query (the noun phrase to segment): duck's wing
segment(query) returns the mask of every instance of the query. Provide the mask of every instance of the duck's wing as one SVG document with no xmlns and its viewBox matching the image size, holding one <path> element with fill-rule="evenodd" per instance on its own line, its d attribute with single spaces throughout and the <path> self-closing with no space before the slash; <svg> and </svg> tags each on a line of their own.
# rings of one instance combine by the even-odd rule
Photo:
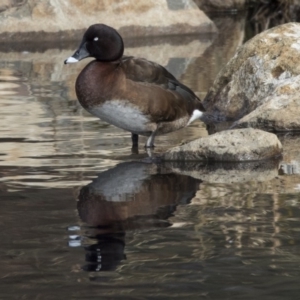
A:
<svg viewBox="0 0 300 300">
<path fill-rule="evenodd" d="M 188 93 L 200 100 L 194 93 L 193 91 L 183 84 L 178 81 L 175 77 L 162 66 L 154 62 L 147 60 L 143 58 L 138 58 L 127 56 L 123 56 L 122 61 L 122 66 L 127 78 L 134 81 L 139 82 L 143 82 L 152 84 L 160 86 L 163 88 L 173 90 L 179 90 L 177 91 L 183 90 Z"/>
<path fill-rule="evenodd" d="M 176 78 L 163 67 L 155 62 L 149 61 L 143 58 L 139 58 L 128 56 L 123 56 L 121 61 L 121 65 L 127 78 L 134 81 L 139 82 L 145 82 L 153 84 L 160 85 L 165 88 L 168 88 L 168 81 L 173 80 L 177 81 Z"/>
<path fill-rule="evenodd" d="M 169 72 L 162 66 L 154 62 L 149 61 L 145 59 L 125 56 L 121 60 L 121 66 L 127 79 L 151 87 L 152 96 L 157 92 L 161 95 L 163 94 L 163 97 L 152 97 L 152 105 L 153 109 L 150 113 L 153 116 L 155 116 L 163 121 L 171 121 L 183 115 L 187 112 L 191 113 L 195 108 L 205 112 L 205 110 L 199 99 L 192 90 L 180 82 Z M 148 98 L 146 94 L 144 98 Z M 159 99 L 163 99 L 163 101 L 159 101 Z"/>
</svg>

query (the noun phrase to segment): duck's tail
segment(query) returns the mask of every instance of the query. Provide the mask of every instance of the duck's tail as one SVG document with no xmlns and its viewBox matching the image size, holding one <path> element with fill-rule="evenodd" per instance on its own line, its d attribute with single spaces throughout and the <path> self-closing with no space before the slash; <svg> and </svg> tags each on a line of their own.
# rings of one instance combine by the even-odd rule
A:
<svg viewBox="0 0 300 300">
<path fill-rule="evenodd" d="M 202 113 L 199 117 L 200 120 L 207 124 L 213 124 L 227 122 L 231 122 L 235 121 L 231 118 L 228 118 L 228 117 L 222 114 L 215 112 L 210 111 L 208 112 L 204 111 L 206 112 L 202 112 Z"/>
<path fill-rule="evenodd" d="M 197 119 L 199 119 L 205 123 L 208 124 L 213 124 L 217 123 L 230 122 L 235 121 L 219 113 L 213 112 L 202 111 L 198 109 L 195 109 L 192 114 L 187 124 L 187 126 Z"/>
</svg>

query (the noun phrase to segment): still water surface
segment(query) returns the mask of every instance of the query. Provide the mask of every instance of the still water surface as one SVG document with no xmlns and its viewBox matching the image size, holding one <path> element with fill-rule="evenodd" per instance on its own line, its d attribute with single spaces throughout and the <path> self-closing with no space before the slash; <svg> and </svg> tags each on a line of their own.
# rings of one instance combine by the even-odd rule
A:
<svg viewBox="0 0 300 300">
<path fill-rule="evenodd" d="M 148 156 L 141 146 L 138 153 L 132 153 L 130 134 L 92 117 L 78 105 L 74 91 L 74 82 L 78 73 L 88 61 L 83 61 L 76 65 L 66 66 L 62 63 L 78 46 L 74 43 L 63 47 L 53 46 L 45 49 L 34 45 L 9 45 L 0 52 L 0 230 L 0 299 L 185 299 L 299 299 L 300 261 L 300 216 L 299 137 L 291 135 L 279 136 L 285 148 L 283 160 L 260 163 L 208 165 L 154 164 L 144 159 Z M 241 21 L 224 24 L 225 33 L 215 36 L 197 36 L 156 39 L 127 40 L 127 54 L 146 57 L 165 66 L 186 84 L 203 97 L 220 69 L 243 41 L 243 25 Z M 178 144 L 207 134 L 205 126 L 199 121 L 185 129 L 156 139 L 156 153 L 160 153 Z"/>
</svg>

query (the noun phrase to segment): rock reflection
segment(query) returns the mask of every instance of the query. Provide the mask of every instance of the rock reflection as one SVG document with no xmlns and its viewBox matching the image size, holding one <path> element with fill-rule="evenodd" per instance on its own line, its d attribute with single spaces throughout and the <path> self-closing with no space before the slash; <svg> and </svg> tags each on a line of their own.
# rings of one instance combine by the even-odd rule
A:
<svg viewBox="0 0 300 300">
<path fill-rule="evenodd" d="M 224 162 L 220 163 L 210 164 L 205 167 L 204 168 L 203 163 L 195 162 L 169 162 L 165 165 L 175 173 L 182 174 L 196 178 L 198 178 L 204 181 L 212 183 L 224 183 L 228 184 L 233 183 L 244 183 L 252 181 L 259 182 L 263 182 L 270 181 L 278 175 L 278 171 L 281 158 L 278 159 L 259 161 L 236 163 Z"/>
<path fill-rule="evenodd" d="M 91 183 L 83 187 L 80 192 L 77 207 L 80 218 L 88 225 L 87 232 L 84 239 L 88 239 L 92 244 L 85 246 L 87 264 L 82 268 L 87 271 L 101 271 L 114 270 L 121 260 L 125 258 L 124 250 L 125 244 L 125 232 L 129 230 L 143 229 L 159 227 L 166 227 L 170 225 L 167 220 L 175 210 L 178 204 L 186 204 L 194 197 L 201 181 L 185 175 L 175 174 L 163 166 L 150 163 L 136 162 L 126 162 L 120 164 L 113 168 L 102 173 Z"/>
</svg>

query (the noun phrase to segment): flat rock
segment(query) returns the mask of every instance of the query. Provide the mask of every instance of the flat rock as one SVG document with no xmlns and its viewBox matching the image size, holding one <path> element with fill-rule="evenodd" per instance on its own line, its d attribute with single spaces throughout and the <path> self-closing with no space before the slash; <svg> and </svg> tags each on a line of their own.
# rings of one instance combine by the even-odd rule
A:
<svg viewBox="0 0 300 300">
<path fill-rule="evenodd" d="M 300 98 L 295 90 L 295 94 L 292 93 L 291 95 L 287 94 L 272 96 L 270 96 L 265 99 L 266 103 L 263 104 L 250 113 L 239 120 L 235 122 L 232 128 L 244 128 L 248 127 L 264 129 L 265 130 L 275 132 L 296 131 L 300 131 L 300 120 L 299 116 Z M 300 88 L 300 84 L 298 84 Z"/>
<path fill-rule="evenodd" d="M 216 28 L 213 23 L 198 7 L 192 0 L 159 0 L 119 1 L 107 0 L 103 1 L 93 0 L 88 1 L 74 0 L 56 1 L 46 0 L 42 1 L 32 0 L 19 1 L 11 0 L 5 0 L 4 4 L 0 6 L 0 40 L 7 40 L 8 38 L 18 42 L 26 40 L 52 40 L 60 38 L 65 39 L 78 39 L 79 31 L 83 31 L 92 24 L 101 22 L 109 25 L 119 30 L 122 36 L 135 36 L 177 34 L 208 32 L 215 32 Z"/>
<path fill-rule="evenodd" d="M 282 151 L 282 146 L 276 135 L 271 133 L 251 128 L 245 129 L 227 130 L 210 135 L 171 149 L 162 156 L 162 159 L 166 161 L 232 161 L 252 161 L 269 159 L 281 155 Z"/>
<path fill-rule="evenodd" d="M 300 57 L 300 24 L 296 23 L 290 23 L 278 26 L 259 34 L 240 47 L 233 57 L 218 75 L 213 85 L 204 100 L 204 105 L 206 109 L 217 115 L 233 120 L 238 120 L 234 126 L 239 128 L 246 127 L 253 127 L 271 131 L 300 130 L 299 114 L 300 110 L 300 67 L 299 63 Z"/>
</svg>

